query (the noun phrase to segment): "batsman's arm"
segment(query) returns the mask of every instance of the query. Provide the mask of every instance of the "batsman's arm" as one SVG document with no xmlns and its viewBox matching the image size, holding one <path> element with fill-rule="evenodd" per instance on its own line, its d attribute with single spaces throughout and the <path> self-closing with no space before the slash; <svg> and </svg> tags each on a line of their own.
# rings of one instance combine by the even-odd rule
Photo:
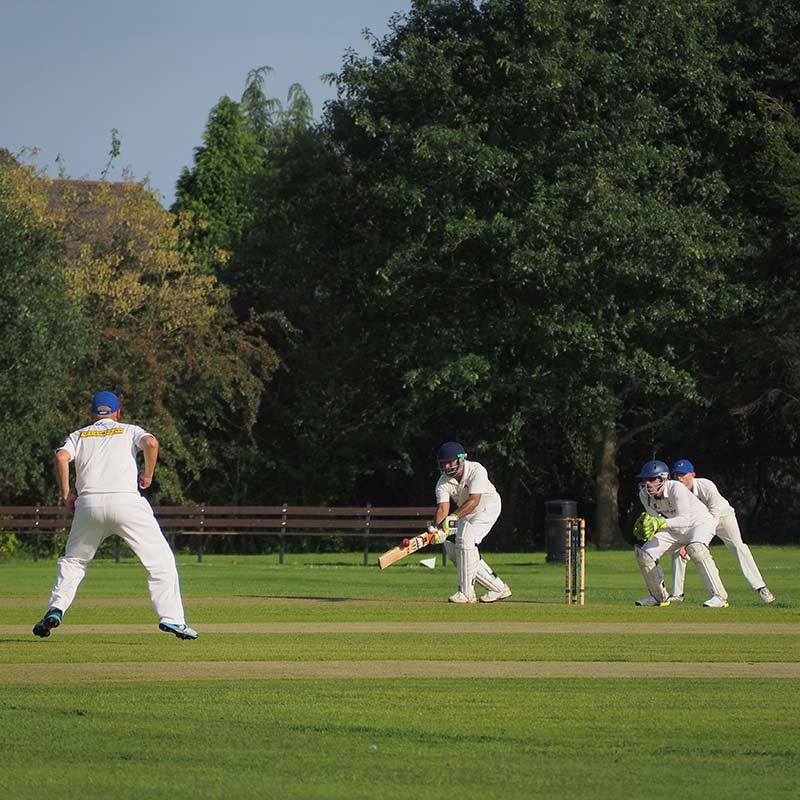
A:
<svg viewBox="0 0 800 800">
<path fill-rule="evenodd" d="M 468 499 L 460 506 L 456 510 L 456 514 L 460 519 L 474 512 L 477 508 L 480 502 L 482 495 L 479 493 L 469 494 Z"/>
<path fill-rule="evenodd" d="M 450 501 L 448 501 L 439 503 L 436 508 L 434 519 L 434 527 L 440 528 L 444 520 L 450 513 Z"/>
</svg>

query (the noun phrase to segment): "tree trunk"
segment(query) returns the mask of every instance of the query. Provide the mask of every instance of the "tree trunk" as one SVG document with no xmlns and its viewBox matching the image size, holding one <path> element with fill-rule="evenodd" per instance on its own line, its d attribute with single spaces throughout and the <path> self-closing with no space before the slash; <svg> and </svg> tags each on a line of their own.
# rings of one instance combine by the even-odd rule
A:
<svg viewBox="0 0 800 800">
<path fill-rule="evenodd" d="M 619 474 L 617 464 L 617 458 L 619 445 L 616 431 L 611 427 L 602 432 L 598 445 L 595 480 L 596 497 L 595 518 L 595 544 L 600 549 L 624 547 L 619 521 Z"/>
</svg>

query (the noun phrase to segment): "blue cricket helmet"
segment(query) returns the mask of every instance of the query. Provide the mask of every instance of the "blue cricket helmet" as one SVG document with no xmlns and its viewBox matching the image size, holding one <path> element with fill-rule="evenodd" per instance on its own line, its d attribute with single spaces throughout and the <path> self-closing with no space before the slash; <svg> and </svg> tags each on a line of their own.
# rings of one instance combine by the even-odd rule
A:
<svg viewBox="0 0 800 800">
<path fill-rule="evenodd" d="M 467 453 L 465 448 L 461 443 L 450 441 L 442 444 L 437 452 L 437 456 L 436 457 L 438 462 L 448 462 L 458 458 L 459 459 L 466 458 Z"/>
<path fill-rule="evenodd" d="M 657 483 L 643 484 L 646 488 L 648 494 L 655 497 L 661 496 L 669 476 L 669 468 L 665 462 L 658 460 L 652 460 L 645 463 L 642 468 L 638 477 L 645 480 L 657 480 Z"/>
<path fill-rule="evenodd" d="M 638 477 L 644 479 L 650 479 L 669 476 L 669 468 L 665 462 L 658 460 L 652 460 L 645 463 L 642 467 Z"/>
<path fill-rule="evenodd" d="M 459 474 L 467 455 L 466 450 L 462 444 L 454 441 L 450 441 L 442 444 L 437 452 L 436 458 L 438 467 L 443 473 L 452 478 Z M 456 460 L 458 463 L 449 467 L 444 466 Z"/>
</svg>

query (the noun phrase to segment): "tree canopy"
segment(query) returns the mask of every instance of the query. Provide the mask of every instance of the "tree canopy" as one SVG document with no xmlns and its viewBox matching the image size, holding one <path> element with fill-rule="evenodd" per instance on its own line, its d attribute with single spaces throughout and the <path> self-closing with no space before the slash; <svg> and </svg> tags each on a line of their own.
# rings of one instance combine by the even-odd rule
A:
<svg viewBox="0 0 800 800">
<path fill-rule="evenodd" d="M 4 444 L 0 458 L 0 500 L 6 502 L 25 494 L 40 502 L 43 497 L 49 477 L 47 466 L 64 418 L 59 412 L 66 395 L 66 378 L 75 372 L 88 344 L 84 330 L 85 320 L 70 294 L 64 267 L 64 252 L 47 210 L 48 204 L 45 188 L 31 169 L 9 161 L 0 165 L 0 367 L 0 431 Z"/>
<path fill-rule="evenodd" d="M 441 438 L 464 438 L 496 466 L 509 494 L 551 492 L 559 486 L 596 500 L 599 535 L 608 544 L 618 540 L 619 466 L 629 475 L 661 446 L 687 447 L 696 417 L 716 412 L 729 375 L 719 369 L 720 343 L 738 336 L 769 295 L 768 261 L 763 190 L 758 184 L 768 125 L 760 100 L 765 90 L 786 92 L 797 14 L 784 3 L 767 3 L 753 18 L 747 3 L 643 2 L 415 2 L 366 58 L 350 52 L 338 76 L 339 100 L 329 105 L 311 160 L 292 150 L 270 161 L 260 185 L 257 218 L 246 245 L 233 259 L 244 281 L 236 291 L 260 310 L 280 310 L 295 332 L 281 353 L 288 368 L 274 387 L 285 409 L 275 426 L 262 419 L 264 442 L 291 430 L 283 463 L 300 461 L 296 484 L 313 497 L 422 490 L 413 474 L 430 473 L 428 457 Z"/>
<path fill-rule="evenodd" d="M 315 123 L 306 92 L 294 84 L 284 105 L 264 90 L 271 68 L 252 69 L 239 102 L 224 96 L 213 108 L 193 166 L 181 173 L 173 216 L 133 191 L 79 199 L 63 229 L 67 255 L 63 275 L 80 304 L 76 323 L 88 334 L 84 373 L 131 393 L 136 408 L 155 418 L 169 440 L 163 497 L 209 497 L 208 476 L 222 501 L 329 503 L 432 503 L 433 453 L 443 439 L 458 439 L 489 468 L 506 508 L 497 542 L 525 546 L 540 527 L 544 499 L 576 497 L 599 546 L 617 545 L 634 509 L 637 470 L 648 459 L 690 457 L 720 483 L 744 517 L 789 533 L 800 469 L 795 452 L 800 423 L 797 307 L 800 170 L 799 8 L 788 0 L 576 0 L 416 0 L 407 14 L 397 14 L 367 56 L 348 51 L 334 80 L 338 94 Z"/>
</svg>

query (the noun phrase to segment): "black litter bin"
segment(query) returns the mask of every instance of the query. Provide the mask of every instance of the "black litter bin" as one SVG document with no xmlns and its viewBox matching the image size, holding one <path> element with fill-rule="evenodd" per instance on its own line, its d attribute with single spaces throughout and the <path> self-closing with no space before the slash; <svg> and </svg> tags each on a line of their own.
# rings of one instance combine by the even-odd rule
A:
<svg viewBox="0 0 800 800">
<path fill-rule="evenodd" d="M 557 563 L 566 563 L 566 519 L 577 517 L 577 501 L 558 499 L 544 502 L 545 504 L 546 562 Z"/>
</svg>

